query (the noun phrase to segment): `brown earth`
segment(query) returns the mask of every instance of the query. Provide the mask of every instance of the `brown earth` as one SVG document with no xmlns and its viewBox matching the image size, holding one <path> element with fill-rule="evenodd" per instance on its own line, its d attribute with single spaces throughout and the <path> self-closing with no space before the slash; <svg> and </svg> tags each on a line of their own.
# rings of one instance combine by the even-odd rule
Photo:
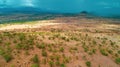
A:
<svg viewBox="0 0 120 67">
<path fill-rule="evenodd" d="M 12 56 L 13 57 L 11 61 L 7 62 L 5 60 L 3 55 L 0 56 L 0 67 L 31 67 L 32 64 L 34 64 L 34 62 L 30 60 L 36 55 L 38 56 L 39 61 L 37 64 L 41 67 L 63 67 L 62 64 L 66 65 L 65 66 L 65 67 L 120 67 L 120 60 L 119 63 L 114 62 L 116 58 L 120 58 L 120 53 L 117 51 L 120 51 L 120 24 L 109 24 L 109 21 L 107 20 L 97 20 L 93 19 L 89 20 L 84 18 L 83 19 L 75 18 L 57 18 L 53 20 L 48 20 L 44 22 L 43 21 L 39 21 L 34 24 L 24 24 L 20 25 L 18 24 L 12 25 L 8 25 L 0 28 L 1 32 L 0 33 L 0 41 L 3 41 L 1 42 L 0 43 L 1 47 L 0 48 L 0 54 L 2 50 L 3 51 L 7 51 L 6 43 L 10 43 L 10 46 L 9 46 L 12 51 L 10 53 Z M 14 46 L 18 44 L 18 43 L 26 45 L 29 47 L 28 43 L 31 38 L 33 38 L 32 48 L 28 48 L 27 50 L 24 48 L 18 49 Z M 39 44 L 42 45 L 40 44 L 44 43 L 45 48 L 39 48 L 35 45 Z M 59 60 L 60 64 L 56 65 L 57 59 L 56 61 L 55 57 L 59 55 L 60 56 Z M 25 39 L 20 41 L 19 38 L 21 38 L 19 34 L 23 34 L 25 38 Z M 47 56 L 43 56 L 42 53 L 43 51 L 47 52 Z M 64 49 L 64 51 L 59 51 L 61 48 L 62 46 Z M 50 61 L 54 62 L 52 66 L 50 66 Z M 86 63 L 86 62 L 90 62 L 90 66 L 89 65 L 87 66 Z M 102 52 L 101 54 L 101 50 L 104 50 L 105 56 Z M 43 59 L 47 60 L 46 61 L 46 63 L 44 63 Z M 27 51 L 30 54 L 26 55 Z M 10 35 L 3 35 L 7 33 Z M 51 57 L 53 57 L 54 58 L 52 61 Z M 109 52 L 111 49 L 112 53 Z M 16 40 L 18 42 L 13 42 Z M 110 43 L 114 43 L 113 45 Z M 44 23 L 39 23 L 42 22 Z"/>
</svg>

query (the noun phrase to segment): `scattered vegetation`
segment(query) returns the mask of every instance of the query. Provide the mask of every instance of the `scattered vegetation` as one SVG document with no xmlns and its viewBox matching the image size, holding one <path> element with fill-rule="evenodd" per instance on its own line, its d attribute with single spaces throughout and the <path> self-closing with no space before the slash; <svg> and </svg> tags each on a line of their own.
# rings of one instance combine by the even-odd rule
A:
<svg viewBox="0 0 120 67">
<path fill-rule="evenodd" d="M 38 55 L 33 55 L 35 56 L 31 59 L 33 63 L 31 66 L 32 67 L 39 67 L 39 60 Z"/>
<path fill-rule="evenodd" d="M 87 67 L 91 67 L 91 62 L 89 61 L 86 62 Z"/>
<path fill-rule="evenodd" d="M 120 64 L 120 58 L 116 58 L 115 61 L 117 64 Z"/>
<path fill-rule="evenodd" d="M 8 54 L 7 54 L 3 55 L 3 56 L 6 62 L 10 62 L 12 60 L 12 56 Z"/>
<path fill-rule="evenodd" d="M 60 47 L 60 52 L 64 52 L 64 48 L 62 47 Z"/>
<path fill-rule="evenodd" d="M 101 49 L 100 51 L 102 55 L 107 56 L 108 56 L 108 55 L 104 49 Z"/>
<path fill-rule="evenodd" d="M 50 67 L 53 67 L 54 66 L 54 62 L 53 61 L 49 61 L 49 63 Z"/>
<path fill-rule="evenodd" d="M 37 64 L 32 64 L 31 67 L 39 67 L 39 65 Z"/>
<path fill-rule="evenodd" d="M 47 57 L 47 52 L 43 50 L 42 51 L 42 56 Z"/>
<path fill-rule="evenodd" d="M 39 63 L 39 60 L 38 55 L 35 55 L 31 60 L 35 63 Z"/>
<path fill-rule="evenodd" d="M 61 64 L 60 67 L 66 67 L 65 64 Z"/>
<path fill-rule="evenodd" d="M 116 44 L 118 43 L 111 40 L 108 39 L 110 38 L 99 36 L 101 37 L 91 36 L 91 34 L 99 33 L 103 33 L 103 31 L 95 30 L 84 29 L 84 30 L 79 29 L 75 28 L 75 30 L 71 30 L 59 29 L 50 28 L 50 30 L 47 29 L 38 31 L 38 29 L 29 30 L 17 31 L 4 32 L 0 32 L 0 54 L 9 65 L 12 61 L 16 61 L 16 64 L 22 63 L 17 61 L 19 60 L 25 60 L 21 57 L 26 57 L 26 59 L 29 59 L 29 57 L 31 61 L 28 62 L 31 66 L 32 67 L 39 67 L 43 66 L 56 67 L 67 67 L 67 65 L 72 63 L 75 62 L 80 59 L 86 62 L 85 63 L 87 67 L 92 67 L 91 62 L 93 65 L 92 61 L 86 61 L 87 60 L 92 59 L 95 57 L 91 57 L 96 54 L 101 53 L 102 55 L 107 56 L 112 60 L 115 60 L 116 64 L 120 64 L 120 47 Z M 80 66 L 82 65 L 77 65 Z M 17 56 L 17 60 L 16 59 Z M 26 62 L 27 64 L 27 60 Z M 106 34 L 107 36 L 107 33 Z M 26 55 L 23 55 L 24 54 Z M 81 58 L 82 56 L 82 59 Z"/>
</svg>

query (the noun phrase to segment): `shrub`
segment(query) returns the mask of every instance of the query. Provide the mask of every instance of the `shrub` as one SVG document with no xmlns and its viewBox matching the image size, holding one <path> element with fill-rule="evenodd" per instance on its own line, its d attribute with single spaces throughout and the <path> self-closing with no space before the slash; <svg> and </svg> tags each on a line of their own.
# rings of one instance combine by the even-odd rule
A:
<svg viewBox="0 0 120 67">
<path fill-rule="evenodd" d="M 54 37 L 58 38 L 60 35 L 61 34 L 55 34 Z"/>
<path fill-rule="evenodd" d="M 2 43 L 2 39 L 0 39 L 0 43 Z"/>
<path fill-rule="evenodd" d="M 86 62 L 87 67 L 91 67 L 91 62 L 89 61 Z"/>
<path fill-rule="evenodd" d="M 32 59 L 33 62 L 35 63 L 39 63 L 38 55 L 35 55 Z"/>
<path fill-rule="evenodd" d="M 60 56 L 58 55 L 56 55 L 55 58 L 58 62 L 60 60 Z"/>
<path fill-rule="evenodd" d="M 85 43 L 84 41 L 82 47 L 83 47 L 85 52 L 88 52 L 89 48 L 89 47 L 86 46 Z"/>
<path fill-rule="evenodd" d="M 71 40 L 67 38 L 66 41 L 69 42 Z"/>
<path fill-rule="evenodd" d="M 79 39 L 75 37 L 71 37 L 70 39 L 75 41 L 79 41 Z"/>
<path fill-rule="evenodd" d="M 16 47 L 16 49 L 22 49 L 22 45 L 21 44 L 17 44 Z"/>
<path fill-rule="evenodd" d="M 26 50 L 25 53 L 25 55 L 30 55 L 28 50 Z"/>
<path fill-rule="evenodd" d="M 25 35 L 22 33 L 20 33 L 19 36 L 20 41 L 25 40 Z"/>
<path fill-rule="evenodd" d="M 102 44 L 105 44 L 107 42 L 104 40 L 103 39 Z"/>
<path fill-rule="evenodd" d="M 6 52 L 4 50 L 0 48 L 0 55 L 2 55 Z"/>
<path fill-rule="evenodd" d="M 39 64 L 32 64 L 31 67 L 39 67 Z"/>
<path fill-rule="evenodd" d="M 8 42 L 4 44 L 7 46 L 9 46 L 11 44 Z"/>
<path fill-rule="evenodd" d="M 15 67 L 13 64 L 9 67 Z"/>
<path fill-rule="evenodd" d="M 78 50 L 77 47 L 72 47 L 69 49 L 77 51 Z"/>
<path fill-rule="evenodd" d="M 53 67 L 54 66 L 54 62 L 53 61 L 49 61 L 49 63 L 50 67 Z"/>
<path fill-rule="evenodd" d="M 116 58 L 115 61 L 117 64 L 120 64 L 120 58 Z"/>
<path fill-rule="evenodd" d="M 60 67 L 66 67 L 65 64 L 61 64 Z"/>
<path fill-rule="evenodd" d="M 113 52 L 112 50 L 108 50 L 108 51 L 111 55 Z"/>
<path fill-rule="evenodd" d="M 17 40 L 14 40 L 13 43 L 17 43 Z"/>
<path fill-rule="evenodd" d="M 89 34 L 86 34 L 86 38 L 88 35 Z"/>
<path fill-rule="evenodd" d="M 88 47 L 85 47 L 84 50 L 86 52 L 89 50 Z"/>
<path fill-rule="evenodd" d="M 119 49 L 118 54 L 120 54 L 120 50 Z"/>
<path fill-rule="evenodd" d="M 119 54 L 115 53 L 115 56 L 118 57 L 118 55 Z"/>
<path fill-rule="evenodd" d="M 4 32 L 4 36 L 10 36 L 10 32 Z"/>
<path fill-rule="evenodd" d="M 100 49 L 101 54 L 105 56 L 109 56 L 108 55 L 103 48 L 101 51 Z"/>
<path fill-rule="evenodd" d="M 87 54 L 92 55 L 93 53 L 91 51 Z"/>
<path fill-rule="evenodd" d="M 62 46 L 60 49 L 60 52 L 64 52 L 64 48 Z"/>
<path fill-rule="evenodd" d="M 49 40 L 54 40 L 53 37 L 48 37 Z"/>
<path fill-rule="evenodd" d="M 23 45 L 23 49 L 26 50 L 28 50 L 30 47 L 30 45 Z"/>
<path fill-rule="evenodd" d="M 111 41 L 110 45 L 111 43 L 111 46 L 116 45 L 114 44 L 116 43 Z"/>
<path fill-rule="evenodd" d="M 52 54 L 52 56 L 50 56 L 50 60 L 53 60 L 53 62 L 55 58 Z"/>
<path fill-rule="evenodd" d="M 96 53 L 96 49 L 94 49 L 91 51 L 95 54 Z"/>
<path fill-rule="evenodd" d="M 47 57 L 47 52 L 43 50 L 42 51 L 42 56 Z"/>
<path fill-rule="evenodd" d="M 44 57 L 44 59 L 42 59 L 42 63 L 45 64 L 47 63 L 47 61 Z"/>
<path fill-rule="evenodd" d="M 45 47 L 44 43 L 40 44 L 37 44 L 36 47 L 38 47 L 40 49 L 45 49 Z"/>
<path fill-rule="evenodd" d="M 96 45 L 98 43 L 94 40 L 93 39 L 93 44 Z"/>
<path fill-rule="evenodd" d="M 69 57 L 65 57 L 63 60 L 64 63 L 69 63 L 70 60 Z"/>
<path fill-rule="evenodd" d="M 61 37 L 62 40 L 66 40 L 66 37 Z"/>
<path fill-rule="evenodd" d="M 3 55 L 3 56 L 6 62 L 10 62 L 12 59 L 12 55 L 8 54 L 7 54 Z"/>
<path fill-rule="evenodd" d="M 54 63 L 58 66 L 61 64 L 59 63 L 61 62 L 57 61 Z"/>
</svg>

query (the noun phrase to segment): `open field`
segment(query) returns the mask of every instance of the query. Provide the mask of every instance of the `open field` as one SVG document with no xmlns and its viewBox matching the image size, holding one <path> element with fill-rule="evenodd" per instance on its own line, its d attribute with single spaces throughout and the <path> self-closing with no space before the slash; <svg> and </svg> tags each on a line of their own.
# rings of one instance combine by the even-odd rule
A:
<svg viewBox="0 0 120 67">
<path fill-rule="evenodd" d="M 120 67 L 120 23 L 113 23 L 114 21 L 107 19 L 101 19 L 103 20 L 95 19 L 89 19 L 77 17 L 65 17 L 61 18 L 57 18 L 50 20 L 34 21 L 29 23 L 15 24 L 0 24 L 0 67 Z"/>
</svg>

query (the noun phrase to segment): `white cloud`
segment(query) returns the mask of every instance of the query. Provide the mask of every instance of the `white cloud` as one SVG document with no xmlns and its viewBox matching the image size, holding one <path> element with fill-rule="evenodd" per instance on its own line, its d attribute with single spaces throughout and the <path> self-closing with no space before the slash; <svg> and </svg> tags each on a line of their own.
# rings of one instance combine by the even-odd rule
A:
<svg viewBox="0 0 120 67">
<path fill-rule="evenodd" d="M 24 5 L 27 6 L 34 6 L 33 2 L 31 1 L 33 0 L 24 0 Z"/>
<path fill-rule="evenodd" d="M 106 8 L 111 8 L 113 7 L 105 6 L 107 7 L 103 7 Z"/>
<path fill-rule="evenodd" d="M 102 5 L 109 5 L 109 3 L 105 2 L 100 2 L 97 4 Z"/>
</svg>

